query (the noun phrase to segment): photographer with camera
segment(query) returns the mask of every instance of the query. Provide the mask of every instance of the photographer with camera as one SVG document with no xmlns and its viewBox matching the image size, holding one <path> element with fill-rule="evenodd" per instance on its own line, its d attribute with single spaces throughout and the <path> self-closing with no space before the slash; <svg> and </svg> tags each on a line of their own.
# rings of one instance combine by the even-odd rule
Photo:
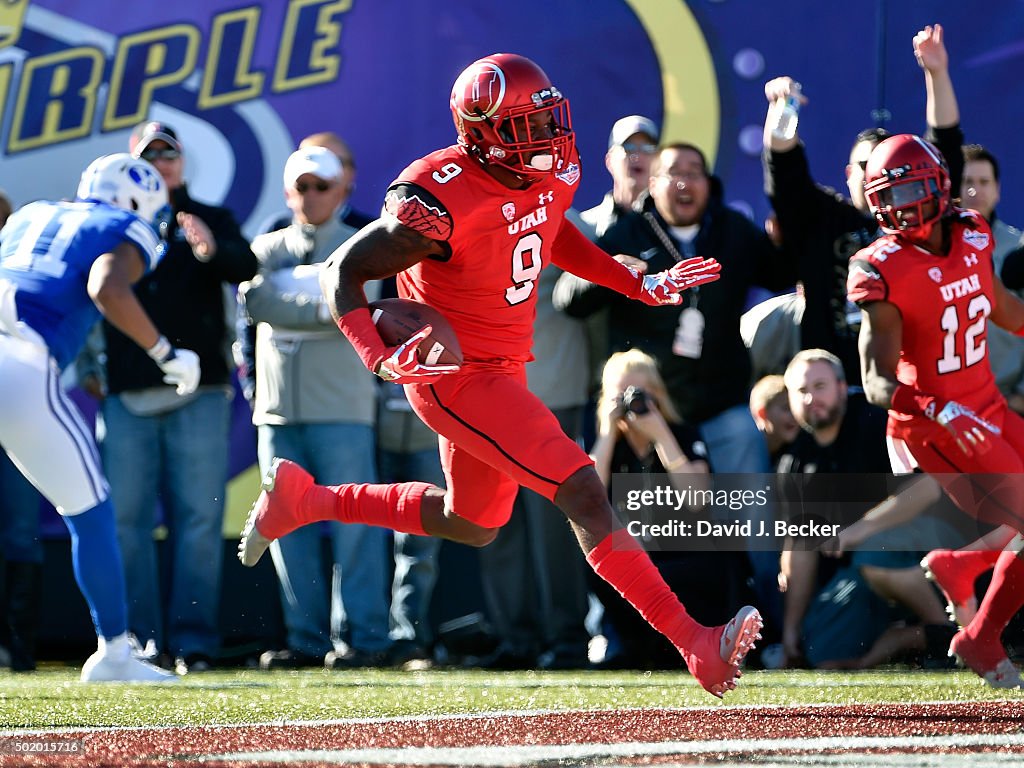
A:
<svg viewBox="0 0 1024 768">
<path fill-rule="evenodd" d="M 667 473 L 674 477 L 708 472 L 705 449 L 696 428 L 684 425 L 670 399 L 654 359 L 637 348 L 612 355 L 605 364 L 597 410 L 597 435 L 591 454 L 600 477 L 607 487 L 613 472 Z"/>
<path fill-rule="evenodd" d="M 654 358 L 636 348 L 611 355 L 603 369 L 597 408 L 597 436 L 590 455 L 603 482 L 610 488 L 613 473 L 650 475 L 667 474 L 680 491 L 709 476 L 710 468 L 698 428 L 682 422 L 670 398 Z M 650 556 L 661 575 L 698 621 L 727 620 L 731 610 L 753 596 L 743 590 L 749 567 L 743 552 L 690 552 L 650 551 Z M 608 649 L 600 668 L 678 669 L 681 661 L 668 642 L 650 629 L 619 595 L 595 579 L 590 586 L 604 606 L 603 631 L 608 640 Z M 714 573 L 714 587 L 709 587 L 709 573 Z"/>
</svg>

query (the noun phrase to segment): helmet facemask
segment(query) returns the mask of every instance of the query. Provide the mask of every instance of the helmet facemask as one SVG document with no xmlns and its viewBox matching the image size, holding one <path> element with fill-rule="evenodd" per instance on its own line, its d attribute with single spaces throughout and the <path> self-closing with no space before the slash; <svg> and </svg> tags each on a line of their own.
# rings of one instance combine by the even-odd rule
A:
<svg viewBox="0 0 1024 768">
<path fill-rule="evenodd" d="M 901 235 L 912 241 L 923 242 L 930 238 L 934 225 L 951 210 L 950 181 L 944 160 L 933 146 L 913 135 L 900 135 L 889 138 L 877 145 L 868 159 L 867 180 L 864 186 L 865 197 L 872 213 L 884 233 Z"/>
<path fill-rule="evenodd" d="M 568 100 L 553 86 L 539 67 L 526 58 L 509 54 L 497 54 L 473 64 L 461 74 L 452 90 L 451 107 L 460 142 L 485 163 L 504 168 L 520 176 L 543 177 L 566 170 L 574 145 L 574 137 Z"/>
</svg>

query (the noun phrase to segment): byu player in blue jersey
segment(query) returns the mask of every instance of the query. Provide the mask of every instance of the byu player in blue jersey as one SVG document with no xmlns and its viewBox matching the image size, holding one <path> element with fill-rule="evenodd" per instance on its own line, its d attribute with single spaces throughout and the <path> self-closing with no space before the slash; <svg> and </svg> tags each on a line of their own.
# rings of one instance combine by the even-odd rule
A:
<svg viewBox="0 0 1024 768">
<path fill-rule="evenodd" d="M 82 682 L 160 682 L 177 678 L 135 656 L 127 635 L 125 583 L 109 487 L 101 469 L 94 438 L 59 383 L 60 371 L 74 358 L 100 313 L 148 352 L 181 395 L 194 391 L 200 379 L 199 359 L 191 350 L 175 349 L 159 332 L 136 299 L 131 286 L 158 263 L 162 252 L 159 227 L 169 214 L 167 189 L 159 173 L 148 163 L 124 153 L 97 158 L 83 173 L 75 202 L 33 202 L 14 213 L 5 226 L 0 247 L 0 444 L 24 473 L 61 514 L 70 531 L 75 577 L 90 609 L 98 637 L 98 650 L 84 663 Z"/>
</svg>

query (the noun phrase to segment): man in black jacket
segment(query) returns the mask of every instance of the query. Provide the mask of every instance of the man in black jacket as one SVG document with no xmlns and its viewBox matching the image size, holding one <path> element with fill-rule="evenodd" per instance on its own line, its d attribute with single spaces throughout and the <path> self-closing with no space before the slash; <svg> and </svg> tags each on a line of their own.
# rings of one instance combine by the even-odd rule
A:
<svg viewBox="0 0 1024 768">
<path fill-rule="evenodd" d="M 609 353 L 639 347 L 657 360 L 671 397 L 685 422 L 700 426 L 715 472 L 768 472 L 768 453 L 747 408 L 751 376 L 750 357 L 739 333 L 739 319 L 745 307 L 749 290 L 754 284 L 777 291 L 793 285 L 795 274 L 761 229 L 740 213 L 723 205 L 720 182 L 708 173 L 703 153 L 693 145 L 677 143 L 664 147 L 653 162 L 649 189 L 639 197 L 633 211 L 619 218 L 597 241 L 603 248 L 638 269 L 654 274 L 691 255 L 717 259 L 722 265 L 721 280 L 688 292 L 678 307 L 635 307 L 606 289 L 567 274 L 562 276 L 556 291 L 555 304 L 574 317 L 585 317 L 608 305 L 609 309 Z"/>
<path fill-rule="evenodd" d="M 184 398 L 163 382 L 163 374 L 142 350 L 108 323 L 104 323 L 107 393 L 101 410 L 105 431 L 101 448 L 110 481 L 124 560 L 129 603 L 129 627 L 153 655 L 165 650 L 175 657 L 179 674 L 209 668 L 219 648 L 218 617 L 222 552 L 222 533 L 232 390 L 226 353 L 228 338 L 225 318 L 224 285 L 253 278 L 258 264 L 231 211 L 192 200 L 183 178 L 184 149 L 174 129 L 160 122 L 145 122 L 133 129 L 129 151 L 155 165 L 167 183 L 173 215 L 167 235 L 168 251 L 155 271 L 143 278 L 134 289 L 142 305 L 174 345 L 195 350 L 200 358 L 202 377 L 198 391 Z M 169 595 L 161 596 L 153 535 L 159 498 L 167 527 L 171 575 Z"/>
</svg>

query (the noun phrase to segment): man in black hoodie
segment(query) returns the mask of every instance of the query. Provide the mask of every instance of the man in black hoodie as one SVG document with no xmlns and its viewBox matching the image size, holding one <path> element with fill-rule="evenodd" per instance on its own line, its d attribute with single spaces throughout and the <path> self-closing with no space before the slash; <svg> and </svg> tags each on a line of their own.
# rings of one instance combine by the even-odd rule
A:
<svg viewBox="0 0 1024 768">
<path fill-rule="evenodd" d="M 691 256 L 717 259 L 723 265 L 719 281 L 688 292 L 679 306 L 650 308 L 631 305 L 608 290 L 567 274 L 562 276 L 555 297 L 556 304 L 574 317 L 585 317 L 607 305 L 609 309 L 609 353 L 638 347 L 656 359 L 673 401 L 685 422 L 700 426 L 714 470 L 720 472 L 768 472 L 767 450 L 747 407 L 751 376 L 750 358 L 739 332 L 739 319 L 746 305 L 748 290 L 756 284 L 777 292 L 795 284 L 795 273 L 762 230 L 742 214 L 723 205 L 720 181 L 709 174 L 702 150 L 687 143 L 673 143 L 662 148 L 652 164 L 649 189 L 640 196 L 632 211 L 622 216 L 597 240 L 600 246 L 635 268 L 653 274 Z"/>
<path fill-rule="evenodd" d="M 219 646 L 218 618 L 222 553 L 222 534 L 232 390 L 227 357 L 224 286 L 253 278 L 258 263 L 230 210 L 192 200 L 183 178 L 184 154 L 177 132 L 165 124 L 153 121 L 140 124 L 131 133 L 130 152 L 154 164 L 167 183 L 173 215 L 167 235 L 168 251 L 157 268 L 134 287 L 140 303 L 174 345 L 194 350 L 200 357 L 202 376 L 197 392 L 180 397 L 146 353 L 111 325 L 104 322 L 107 390 L 101 413 L 106 431 L 100 447 L 111 485 L 125 567 L 129 604 L 129 627 L 154 656 L 163 650 L 175 657 L 178 674 L 210 668 Z M 161 596 L 153 531 L 159 498 L 167 526 L 171 576 L 169 594 Z"/>
</svg>

